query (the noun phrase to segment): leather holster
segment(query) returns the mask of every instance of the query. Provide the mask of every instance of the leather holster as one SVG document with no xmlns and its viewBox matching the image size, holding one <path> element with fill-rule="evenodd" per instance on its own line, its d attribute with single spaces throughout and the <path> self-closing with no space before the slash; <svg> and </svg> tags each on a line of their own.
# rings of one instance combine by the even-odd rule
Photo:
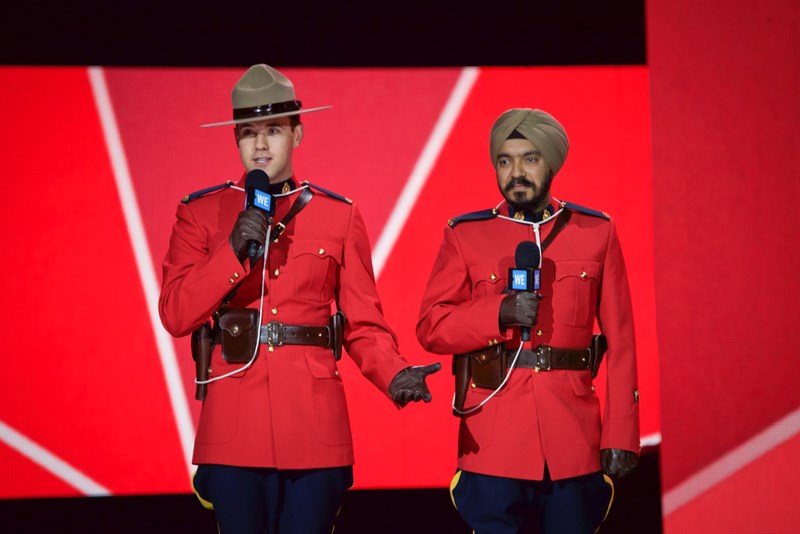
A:
<svg viewBox="0 0 800 534">
<path fill-rule="evenodd" d="M 211 326 L 209 322 L 205 322 L 192 332 L 191 337 L 191 350 L 193 359 L 195 362 L 196 380 L 201 381 L 208 380 L 212 353 L 212 341 Z M 196 384 L 195 393 L 195 399 L 201 401 L 205 400 L 207 393 L 207 384 Z"/>
<path fill-rule="evenodd" d="M 336 361 L 341 360 L 344 333 L 345 317 L 344 312 L 338 311 L 331 316 L 329 325 L 331 340 L 331 348 Z"/>
<path fill-rule="evenodd" d="M 473 382 L 477 388 L 497 389 L 505 378 L 507 371 L 507 352 L 505 343 L 500 343 L 473 352 L 453 355 L 453 362 L 452 371 L 455 377 L 455 393 L 454 406 L 456 410 L 463 411 L 467 392 Z M 456 411 L 454 415 L 459 415 Z"/>
</svg>

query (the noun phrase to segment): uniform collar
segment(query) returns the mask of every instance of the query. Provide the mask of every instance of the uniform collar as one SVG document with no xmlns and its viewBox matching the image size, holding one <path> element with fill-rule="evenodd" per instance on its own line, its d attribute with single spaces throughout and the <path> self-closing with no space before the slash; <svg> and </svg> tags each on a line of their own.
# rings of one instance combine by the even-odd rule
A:
<svg viewBox="0 0 800 534">
<path fill-rule="evenodd" d="M 289 193 L 294 190 L 295 190 L 297 186 L 293 176 L 284 181 L 274 184 L 272 183 L 270 184 L 269 193 L 273 195 L 284 194 Z"/>
<path fill-rule="evenodd" d="M 507 204 L 508 216 L 513 219 L 529 222 L 537 223 L 549 220 L 552 215 L 557 211 L 553 204 L 558 202 L 552 197 L 551 197 L 550 201 L 545 208 L 537 212 L 525 211 L 516 212 L 514 208 L 509 204 Z"/>
<path fill-rule="evenodd" d="M 294 176 L 292 176 L 284 181 L 277 183 L 270 183 L 268 193 L 272 195 L 276 195 L 289 193 L 293 191 L 298 187 Z M 246 176 L 246 172 L 236 185 L 244 189 L 244 187 Z"/>
</svg>

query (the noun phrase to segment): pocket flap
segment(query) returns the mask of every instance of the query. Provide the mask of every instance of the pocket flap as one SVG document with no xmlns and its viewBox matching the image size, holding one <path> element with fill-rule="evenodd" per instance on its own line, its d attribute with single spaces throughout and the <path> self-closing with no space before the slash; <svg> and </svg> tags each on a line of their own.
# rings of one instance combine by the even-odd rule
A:
<svg viewBox="0 0 800 534">
<path fill-rule="evenodd" d="M 305 355 L 309 370 L 312 376 L 318 379 L 331 378 L 338 378 L 337 365 L 332 353 L 327 349 L 324 351 L 306 351 Z"/>
<path fill-rule="evenodd" d="M 339 263 L 342 253 L 342 244 L 335 241 L 324 240 L 296 239 L 290 248 L 292 255 L 296 257 L 306 254 L 323 259 L 328 257 Z"/>
<path fill-rule="evenodd" d="M 501 354 L 505 347 L 506 346 L 502 345 L 491 346 L 469 354 L 473 365 L 482 366 L 486 366 L 494 364 L 500 358 Z"/>
<path fill-rule="evenodd" d="M 575 277 L 585 281 L 588 280 L 599 280 L 601 271 L 599 262 L 595 260 L 568 260 L 566 261 L 557 261 L 556 266 L 555 280 L 559 281 L 571 277 Z"/>
<path fill-rule="evenodd" d="M 235 308 L 227 310 L 219 319 L 218 324 L 220 328 L 233 337 L 238 337 L 244 333 L 252 330 L 258 324 L 258 310 L 246 308 Z"/>
</svg>

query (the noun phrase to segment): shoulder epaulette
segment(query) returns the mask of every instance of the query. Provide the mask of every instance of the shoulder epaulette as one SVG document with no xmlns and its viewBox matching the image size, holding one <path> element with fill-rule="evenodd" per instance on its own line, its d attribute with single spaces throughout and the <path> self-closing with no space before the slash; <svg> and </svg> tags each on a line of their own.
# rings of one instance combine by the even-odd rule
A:
<svg viewBox="0 0 800 534">
<path fill-rule="evenodd" d="M 301 184 L 306 185 L 310 188 L 321 192 L 331 197 L 340 201 L 345 202 L 352 205 L 353 201 L 348 198 L 321 187 L 310 183 L 305 181 Z"/>
<path fill-rule="evenodd" d="M 602 218 L 606 220 L 610 220 L 610 216 L 604 212 L 592 209 L 576 204 L 569 202 L 562 202 L 562 207 L 588 215 L 597 217 Z"/>
<path fill-rule="evenodd" d="M 491 219 L 496 217 L 498 213 L 496 209 L 489 209 L 468 213 L 449 219 L 448 224 L 451 228 L 462 222 L 467 222 L 485 220 Z"/>
<path fill-rule="evenodd" d="M 213 186 L 203 189 L 197 191 L 189 194 L 181 199 L 181 203 L 187 204 L 205 195 L 222 189 L 231 187 L 235 183 L 231 181 L 224 182 L 226 183 Z"/>
</svg>

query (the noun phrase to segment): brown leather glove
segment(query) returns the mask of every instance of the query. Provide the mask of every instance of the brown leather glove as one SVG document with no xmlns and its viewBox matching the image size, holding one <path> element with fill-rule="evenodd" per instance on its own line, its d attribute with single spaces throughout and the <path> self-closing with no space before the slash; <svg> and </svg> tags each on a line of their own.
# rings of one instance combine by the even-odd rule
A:
<svg viewBox="0 0 800 534">
<path fill-rule="evenodd" d="M 601 464 L 603 472 L 608 475 L 621 478 L 633 472 L 638 464 L 638 455 L 630 451 L 619 449 L 604 449 L 600 451 L 601 457 Z"/>
<path fill-rule="evenodd" d="M 539 301 L 542 297 L 536 292 L 531 292 L 525 291 L 519 292 L 513 291 L 504 297 L 500 306 L 499 319 L 501 327 L 521 326 L 530 327 L 534 325 L 537 321 Z"/>
<path fill-rule="evenodd" d="M 260 257 L 263 253 L 268 224 L 268 217 L 263 211 L 256 209 L 244 210 L 240 213 L 229 237 L 229 242 L 239 261 L 243 264 L 244 260 L 248 258 L 248 246 L 250 241 L 256 241 L 259 245 L 257 257 Z"/>
<path fill-rule="evenodd" d="M 389 385 L 389 393 L 394 402 L 403 407 L 409 402 L 413 400 L 415 402 L 422 400 L 427 403 L 431 401 L 431 395 L 424 378 L 433 373 L 437 372 L 442 368 L 439 362 L 423 366 L 411 366 L 404 369 L 397 373 Z"/>
</svg>

